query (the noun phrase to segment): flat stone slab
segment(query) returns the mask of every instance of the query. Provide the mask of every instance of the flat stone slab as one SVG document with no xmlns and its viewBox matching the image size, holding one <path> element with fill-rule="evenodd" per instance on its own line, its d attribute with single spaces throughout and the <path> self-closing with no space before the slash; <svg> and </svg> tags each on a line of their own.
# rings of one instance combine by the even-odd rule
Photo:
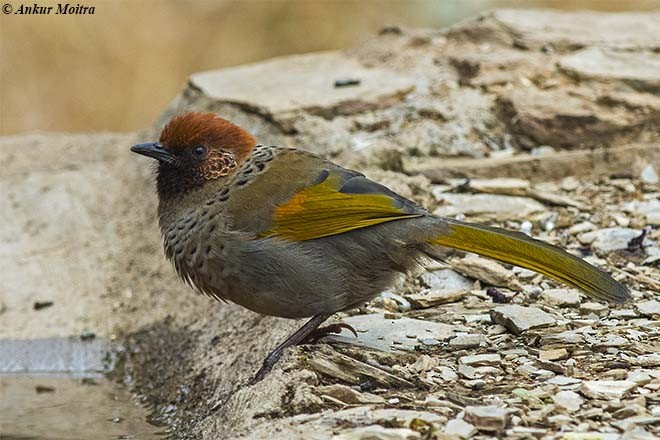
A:
<svg viewBox="0 0 660 440">
<path fill-rule="evenodd" d="M 477 429 L 490 432 L 503 430 L 506 426 L 509 418 L 509 412 L 507 409 L 494 406 L 467 406 L 465 409 L 465 420 L 474 425 Z"/>
<path fill-rule="evenodd" d="M 607 228 L 581 234 L 578 238 L 581 242 L 590 244 L 594 251 L 600 255 L 603 255 L 616 250 L 626 249 L 630 240 L 640 236 L 642 232 L 641 230 L 629 228 Z M 646 243 L 649 240 L 645 239 Z"/>
<path fill-rule="evenodd" d="M 279 114 L 302 110 L 327 116 L 334 115 L 341 106 L 345 107 L 338 113 L 350 113 L 349 106 L 361 103 L 354 109 L 364 111 L 368 106 L 377 107 L 382 104 L 391 103 L 392 98 L 401 98 L 414 89 L 415 81 L 413 76 L 406 76 L 380 68 L 367 68 L 356 60 L 348 57 L 339 52 L 322 52 L 309 54 L 276 58 L 262 62 L 224 69 L 193 74 L 190 79 L 191 86 L 199 89 L 209 98 L 227 102 L 259 107 L 269 114 Z M 356 80 L 357 84 L 345 87 L 335 87 L 335 81 L 347 79 Z"/>
<path fill-rule="evenodd" d="M 555 318 L 540 309 L 533 307 L 527 307 L 516 305 L 504 305 L 496 308 L 490 311 L 490 315 L 493 321 L 504 326 L 514 334 L 518 335 L 527 330 L 541 328 L 551 326 L 556 322 Z"/>
<path fill-rule="evenodd" d="M 596 399 L 621 399 L 637 387 L 637 383 L 627 380 L 596 380 L 582 382 L 581 391 L 585 396 Z"/>
<path fill-rule="evenodd" d="M 654 300 L 645 301 L 640 303 L 636 305 L 637 310 L 643 315 L 651 317 L 656 315 L 660 315 L 660 301 Z"/>
<path fill-rule="evenodd" d="M 533 213 L 543 211 L 545 208 L 542 204 L 530 198 L 492 194 L 464 194 L 444 193 L 435 195 L 437 200 L 443 204 L 433 212 L 437 215 L 446 216 L 454 216 L 460 214 L 494 214 L 501 218 L 524 218 Z"/>
<path fill-rule="evenodd" d="M 324 338 L 325 341 L 334 342 L 339 342 L 372 348 L 384 351 L 403 350 L 414 350 L 416 345 L 420 345 L 423 339 L 432 339 L 440 341 L 447 340 L 457 332 L 464 330 L 456 326 L 441 323 L 408 318 L 390 319 L 384 318 L 382 314 L 370 314 L 368 315 L 360 315 L 343 318 L 343 322 L 352 326 L 358 333 L 358 337 L 337 335 L 331 335 Z"/>
<path fill-rule="evenodd" d="M 591 47 L 561 58 L 558 65 L 570 74 L 581 79 L 592 79 L 609 81 L 618 80 L 639 90 L 646 91 L 652 91 L 660 89 L 660 55 L 652 53 L 619 51 L 595 47 Z"/>
<path fill-rule="evenodd" d="M 588 46 L 592 45 L 622 48 L 647 48 L 652 49 L 660 47 L 660 41 L 657 30 L 657 25 L 660 21 L 660 13 L 624 13 L 574 12 L 570 13 L 546 10 L 527 10 L 505 9 L 492 12 L 493 18 L 517 35 L 521 35 L 521 39 L 528 46 L 542 46 L 549 43 L 559 47 Z"/>
</svg>

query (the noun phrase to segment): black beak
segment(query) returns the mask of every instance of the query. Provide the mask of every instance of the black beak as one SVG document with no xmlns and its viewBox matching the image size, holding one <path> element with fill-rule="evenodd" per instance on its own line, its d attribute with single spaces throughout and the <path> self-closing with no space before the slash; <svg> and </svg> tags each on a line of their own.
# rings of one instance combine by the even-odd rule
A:
<svg viewBox="0 0 660 440">
<path fill-rule="evenodd" d="M 139 154 L 156 159 L 161 162 L 170 162 L 174 161 L 174 157 L 160 144 L 157 142 L 146 142 L 148 143 L 143 143 L 132 146 L 130 150 L 135 153 Z"/>
</svg>

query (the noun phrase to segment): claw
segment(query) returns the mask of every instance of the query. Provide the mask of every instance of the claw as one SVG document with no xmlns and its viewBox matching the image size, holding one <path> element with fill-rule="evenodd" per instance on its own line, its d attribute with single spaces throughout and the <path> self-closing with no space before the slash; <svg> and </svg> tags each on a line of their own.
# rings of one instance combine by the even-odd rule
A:
<svg viewBox="0 0 660 440">
<path fill-rule="evenodd" d="M 329 334 L 340 334 L 343 328 L 349 331 L 357 338 L 358 336 L 356 330 L 351 326 L 345 323 L 338 323 L 318 328 L 308 335 L 300 344 L 313 344 L 317 342 L 323 337 Z"/>
</svg>

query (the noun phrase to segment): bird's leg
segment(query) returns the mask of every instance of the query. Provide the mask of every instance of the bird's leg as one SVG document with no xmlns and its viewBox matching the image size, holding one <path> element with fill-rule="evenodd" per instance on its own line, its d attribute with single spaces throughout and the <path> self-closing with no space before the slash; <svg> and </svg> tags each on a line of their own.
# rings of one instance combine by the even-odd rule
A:
<svg viewBox="0 0 660 440">
<path fill-rule="evenodd" d="M 329 334 L 341 334 L 342 329 L 346 329 L 351 332 L 357 338 L 358 336 L 356 331 L 353 327 L 348 324 L 344 323 L 337 323 L 318 328 L 310 333 L 300 344 L 313 344 L 323 337 Z"/>
<path fill-rule="evenodd" d="M 294 333 L 272 351 L 264 360 L 262 366 L 250 382 L 250 385 L 257 383 L 263 379 L 282 356 L 285 348 L 299 344 L 302 342 L 320 326 L 323 322 L 329 318 L 332 314 L 318 314 L 313 317 Z"/>
</svg>

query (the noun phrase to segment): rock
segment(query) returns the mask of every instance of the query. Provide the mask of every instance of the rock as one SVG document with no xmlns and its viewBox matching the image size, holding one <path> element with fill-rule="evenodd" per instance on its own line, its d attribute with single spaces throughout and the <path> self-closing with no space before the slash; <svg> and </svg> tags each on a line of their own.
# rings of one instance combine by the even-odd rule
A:
<svg viewBox="0 0 660 440">
<path fill-rule="evenodd" d="M 559 62 L 559 67 L 574 77 L 581 79 L 590 79 L 608 82 L 617 81 L 639 90 L 652 92 L 660 90 L 660 56 L 656 54 L 643 52 L 631 52 L 595 47 L 591 47 L 570 54 L 561 58 Z"/>
<path fill-rule="evenodd" d="M 461 357 L 458 362 L 472 367 L 479 366 L 499 366 L 501 362 L 501 358 L 499 354 L 479 354 L 475 355 L 472 355 Z"/>
<path fill-rule="evenodd" d="M 640 386 L 643 386 L 649 383 L 652 379 L 651 375 L 647 372 L 643 370 L 634 370 L 628 372 L 626 380 L 633 382 Z"/>
<path fill-rule="evenodd" d="M 289 403 L 291 408 L 294 412 L 313 412 L 318 411 L 323 403 L 322 399 L 312 392 L 312 388 L 309 384 L 302 382 L 294 385 L 291 394 L 291 398 Z"/>
<path fill-rule="evenodd" d="M 551 205 L 560 206 L 567 206 L 574 207 L 580 209 L 585 209 L 585 206 L 581 203 L 569 197 L 564 195 L 541 190 L 537 189 L 532 189 L 527 192 L 528 196 L 540 201 Z"/>
<path fill-rule="evenodd" d="M 442 304 L 450 303 L 459 301 L 467 295 L 467 290 L 450 292 L 444 291 L 430 290 L 424 293 L 406 295 L 405 297 L 412 305 L 416 309 L 422 309 L 436 306 Z"/>
<path fill-rule="evenodd" d="M 648 317 L 652 317 L 656 315 L 660 315 L 660 301 L 654 300 L 651 300 L 642 302 L 636 304 L 636 308 L 640 314 Z"/>
<path fill-rule="evenodd" d="M 459 375 L 467 379 L 475 379 L 479 376 L 474 368 L 470 366 L 463 363 L 459 363 L 458 365 L 458 369 L 457 370 Z"/>
<path fill-rule="evenodd" d="M 606 228 L 579 235 L 578 238 L 583 244 L 591 244 L 592 249 L 599 255 L 606 255 L 611 252 L 617 250 L 627 249 L 630 240 L 639 236 L 642 232 L 641 230 L 626 228 Z"/>
<path fill-rule="evenodd" d="M 443 366 L 438 368 L 439 372 L 440 372 L 440 376 L 444 381 L 451 382 L 458 380 L 458 376 L 455 371 L 451 368 L 446 366 Z"/>
<path fill-rule="evenodd" d="M 388 311 L 397 313 L 400 312 L 406 312 L 412 308 L 410 302 L 403 297 L 390 291 L 383 291 L 380 296 L 383 302 L 383 308 Z"/>
<path fill-rule="evenodd" d="M 436 198 L 442 205 L 433 212 L 437 215 L 452 217 L 461 214 L 471 215 L 482 214 L 492 214 L 498 219 L 505 219 L 524 218 L 536 212 L 544 211 L 544 205 L 530 198 L 488 194 L 475 194 L 477 195 L 463 194 L 443 193 L 437 195 Z"/>
<path fill-rule="evenodd" d="M 244 105 L 258 106 L 260 112 L 271 115 L 282 124 L 291 124 L 296 111 L 303 110 L 307 113 L 324 117 L 331 117 L 337 114 L 349 114 L 377 108 L 392 104 L 393 100 L 400 100 L 415 88 L 415 81 L 409 76 L 399 74 L 390 69 L 376 68 L 367 68 L 357 60 L 338 52 L 322 52 L 309 54 L 276 58 L 262 62 L 195 74 L 190 77 L 190 86 L 199 90 L 210 99 L 217 102 L 227 102 Z M 338 88 L 334 87 L 335 79 L 349 77 L 361 80 L 357 86 Z"/>
<path fill-rule="evenodd" d="M 660 353 L 652 353 L 650 354 L 646 354 L 637 356 L 635 360 L 637 364 L 643 367 L 655 367 L 660 366 Z"/>
<path fill-rule="evenodd" d="M 660 178 L 652 164 L 647 164 L 643 169 L 640 175 L 640 179 L 645 183 L 650 184 L 656 184 L 660 182 Z"/>
<path fill-rule="evenodd" d="M 460 292 L 472 289 L 473 285 L 473 282 L 467 278 L 453 270 L 449 269 L 439 269 L 441 270 L 427 271 L 420 276 L 421 279 L 431 290 L 442 293 L 449 293 Z"/>
<path fill-rule="evenodd" d="M 551 305 L 562 307 L 572 307 L 577 306 L 580 302 L 580 297 L 579 293 L 575 290 L 570 289 L 546 289 L 541 294 L 541 298 Z"/>
<path fill-rule="evenodd" d="M 576 393 L 572 391 L 560 391 L 553 396 L 553 401 L 555 405 L 565 410 L 569 413 L 573 413 L 579 410 L 584 402 L 582 398 Z"/>
<path fill-rule="evenodd" d="M 408 369 L 414 373 L 422 373 L 433 369 L 438 366 L 438 359 L 424 354 L 419 357 L 413 364 L 408 364 Z"/>
<path fill-rule="evenodd" d="M 568 351 L 564 348 L 559 348 L 561 349 L 541 350 L 539 353 L 539 359 L 546 361 L 551 361 L 567 359 L 568 357 Z"/>
<path fill-rule="evenodd" d="M 592 231 L 596 229 L 596 225 L 590 222 L 587 221 L 585 222 L 578 223 L 570 227 L 567 231 L 569 234 L 573 235 L 580 234 L 586 232 Z"/>
<path fill-rule="evenodd" d="M 381 314 L 368 314 L 366 315 L 357 315 L 344 318 L 343 322 L 350 325 L 358 331 L 358 337 L 339 335 L 330 335 L 324 338 L 325 341 L 331 341 L 372 348 L 385 351 L 398 350 L 413 350 L 422 341 L 430 339 L 441 341 L 448 340 L 459 329 L 454 326 L 442 323 L 404 317 L 397 319 L 388 319 Z M 413 334 L 416 338 L 405 337 Z"/>
<path fill-rule="evenodd" d="M 465 409 L 464 421 L 473 424 L 479 431 L 496 432 L 502 431 L 507 425 L 509 418 L 509 413 L 505 408 L 501 408 L 494 406 L 467 406 Z"/>
<path fill-rule="evenodd" d="M 456 436 L 462 439 L 468 439 L 478 433 L 477 429 L 471 424 L 466 422 L 462 419 L 457 418 L 449 421 L 444 429 L 444 433 L 451 436 Z"/>
<path fill-rule="evenodd" d="M 563 376 L 562 375 L 558 375 L 548 380 L 548 383 L 562 387 L 563 386 L 568 386 L 580 384 L 582 381 L 581 379 Z"/>
<path fill-rule="evenodd" d="M 547 327 L 552 325 L 557 321 L 553 317 L 540 309 L 533 307 L 527 307 L 516 305 L 500 306 L 490 311 L 490 315 L 493 321 L 504 326 L 514 334 L 518 335 L 527 330 Z"/>
<path fill-rule="evenodd" d="M 471 254 L 463 258 L 451 260 L 450 264 L 454 270 L 466 276 L 477 279 L 489 285 L 500 286 L 508 286 L 515 290 L 521 290 L 522 288 L 512 271 L 506 268 L 496 261 Z"/>
<path fill-rule="evenodd" d="M 569 330 L 555 334 L 542 335 L 541 345 L 566 344 L 578 344 L 584 341 L 584 336 L 574 331 Z"/>
<path fill-rule="evenodd" d="M 495 24 L 511 30 L 512 34 L 519 38 L 516 43 L 528 49 L 540 49 L 549 45 L 558 50 L 572 50 L 576 48 L 599 46 L 621 49 L 639 50 L 644 49 L 652 50 L 659 47 L 656 25 L 660 17 L 660 13 L 598 13 L 590 11 L 568 12 L 541 10 L 527 10 L 506 9 L 495 11 L 486 15 L 480 24 L 464 24 L 479 41 L 492 42 L 493 33 L 479 32 L 480 28 Z M 459 26 L 454 32 L 461 32 Z"/>
<path fill-rule="evenodd" d="M 348 386 L 340 384 L 332 384 L 334 385 L 322 386 L 315 389 L 321 396 L 326 395 L 338 400 L 347 404 L 378 404 L 386 402 L 382 397 L 366 392 L 360 392 Z"/>
<path fill-rule="evenodd" d="M 595 380 L 593 381 L 586 381 L 582 383 L 580 390 L 587 397 L 595 399 L 620 399 L 624 397 L 637 387 L 637 383 L 626 380 Z"/>
<path fill-rule="evenodd" d="M 337 440 L 420 440 L 421 436 L 418 432 L 405 428 L 388 428 L 378 425 L 364 426 L 366 427 L 355 428 L 344 432 L 337 436 L 333 437 Z"/>
<path fill-rule="evenodd" d="M 496 178 L 494 179 L 471 179 L 468 183 L 469 188 L 477 192 L 495 194 L 517 196 L 525 196 L 530 187 L 530 183 L 528 180 L 513 178 Z"/>
<path fill-rule="evenodd" d="M 454 348 L 461 349 L 474 348 L 479 347 L 484 340 L 483 335 L 459 335 L 449 341 L 449 345 Z"/>
<path fill-rule="evenodd" d="M 517 114 L 517 117 L 507 124 L 510 130 L 522 139 L 529 139 L 528 144 L 551 144 L 569 149 L 576 149 L 581 147 L 592 146 L 598 141 L 606 142 L 611 133 L 622 130 L 626 123 L 612 113 L 600 111 L 598 105 L 588 98 L 577 93 L 570 93 L 564 89 L 553 89 L 543 90 L 532 87 L 515 88 L 510 92 L 499 97 L 497 102 L 502 113 L 510 117 Z M 577 124 L 582 124 L 579 130 L 569 129 Z"/>
<path fill-rule="evenodd" d="M 410 382 L 384 370 L 373 366 L 346 355 L 340 353 L 328 347 L 323 347 L 310 356 L 307 360 L 309 367 L 316 372 L 353 385 L 360 385 L 367 378 L 372 381 L 383 386 L 396 388 L 409 387 L 414 386 Z"/>
<path fill-rule="evenodd" d="M 568 176 L 561 180 L 560 188 L 565 191 L 572 192 L 576 190 L 580 187 L 580 182 L 576 177 L 572 176 Z"/>
<path fill-rule="evenodd" d="M 617 310 L 611 310 L 609 316 L 614 319 L 634 319 L 638 317 L 637 313 L 634 310 L 630 309 L 615 309 Z"/>
<path fill-rule="evenodd" d="M 650 200 L 634 201 L 624 204 L 623 209 L 624 211 L 644 217 L 645 221 L 649 224 L 660 224 L 660 200 L 654 198 Z"/>
<path fill-rule="evenodd" d="M 624 347 L 628 345 L 629 341 L 625 338 L 621 336 L 614 334 L 607 334 L 606 336 L 594 344 L 595 347 Z"/>
<path fill-rule="evenodd" d="M 610 308 L 606 305 L 601 303 L 592 302 L 588 302 L 580 305 L 580 312 L 584 315 L 589 315 L 593 314 L 600 317 L 608 315 L 607 314 Z"/>
</svg>

